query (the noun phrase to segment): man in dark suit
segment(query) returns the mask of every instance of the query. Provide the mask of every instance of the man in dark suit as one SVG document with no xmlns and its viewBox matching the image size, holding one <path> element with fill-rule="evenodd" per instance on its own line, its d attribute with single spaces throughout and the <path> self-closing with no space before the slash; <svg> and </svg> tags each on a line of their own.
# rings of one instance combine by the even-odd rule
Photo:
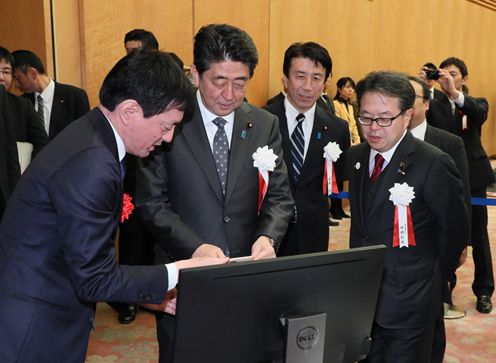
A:
<svg viewBox="0 0 496 363">
<path fill-rule="evenodd" d="M 432 100 L 427 116 L 427 121 L 432 125 L 450 132 L 461 137 L 464 143 L 468 161 L 469 169 L 471 193 L 472 197 L 486 198 L 486 187 L 496 181 L 487 155 L 481 141 L 481 129 L 487 118 L 488 110 L 488 103 L 486 99 L 471 97 L 463 91 L 468 80 L 468 70 L 466 64 L 460 59 L 452 57 L 443 61 L 439 67 L 439 79 L 437 80 L 445 94 L 441 101 Z M 494 291 L 494 279 L 490 246 L 487 228 L 488 219 L 486 206 L 474 206 L 472 208 L 470 243 L 475 267 L 474 279 L 472 289 L 477 298 L 476 308 L 481 313 L 489 313 L 492 309 L 492 303 L 491 298 Z"/>
<path fill-rule="evenodd" d="M 194 256 L 250 256 L 254 259 L 275 257 L 277 248 L 285 233 L 293 210 L 286 167 L 282 158 L 281 139 L 276 116 L 243 101 L 248 85 L 258 61 L 257 50 L 250 36 L 242 30 L 226 24 L 218 25 L 213 24 L 202 27 L 196 35 L 194 43 L 194 63 L 191 67 L 192 76 L 198 87 L 192 120 L 182 124 L 176 131 L 174 142 L 143 160 L 137 174 L 137 203 L 145 223 L 158 243 L 156 250 L 157 262 Z M 157 314 L 157 328 L 160 351 L 160 362 L 171 362 L 174 319 L 166 314 Z M 273 170 L 254 167 L 254 153 L 257 161 L 260 154 L 267 154 L 265 160 Z M 258 176 L 267 172 L 268 176 L 266 194 Z M 263 153 L 262 147 L 269 147 Z"/>
<path fill-rule="evenodd" d="M 45 126 L 45 129 L 50 141 L 64 128 L 71 122 L 81 117 L 89 111 L 89 103 L 87 95 L 85 91 L 77 87 L 56 82 L 49 78 L 45 71 L 43 64 L 38 56 L 32 52 L 27 50 L 19 50 L 12 52 L 14 61 L 13 66 L 14 78 L 16 82 L 16 86 L 24 93 L 24 97 L 30 99 L 38 113 L 42 119 Z"/>
<path fill-rule="evenodd" d="M 119 61 L 105 78 L 100 93 L 101 105 L 69 126 L 39 154 L 20 180 L 11 199 L 0 228 L 0 319 L 3 333 L 0 342 L 0 359 L 1 363 L 18 362 L 84 362 L 89 335 L 94 319 L 95 301 L 118 301 L 157 303 L 163 302 L 167 290 L 173 288 L 177 282 L 177 269 L 215 262 L 226 262 L 227 259 L 200 259 L 155 266 L 116 266 L 115 261 L 113 236 L 121 215 L 123 170 L 120 165 L 126 151 L 143 158 L 164 141 L 171 142 L 175 125 L 181 121 L 184 111 L 192 101 L 193 94 L 189 80 L 174 64 L 169 55 L 160 52 L 131 54 Z"/>
<path fill-rule="evenodd" d="M 9 110 L 8 112 L 7 95 L 4 86 L 0 84 L 0 221 L 5 210 L 9 199 L 20 176 L 20 170 L 15 135 L 13 126 L 8 119 Z M 3 77 L 4 70 L 0 67 L 0 73 Z"/>
<path fill-rule="evenodd" d="M 338 145 L 342 153 L 334 164 L 336 181 L 342 180 L 345 172 L 345 154 L 351 143 L 347 123 L 317 106 L 316 102 L 320 97 L 326 82 L 332 71 L 332 60 L 326 49 L 317 43 L 308 42 L 306 43 L 294 43 L 286 50 L 283 65 L 283 81 L 287 94 L 285 98 L 264 107 L 278 117 L 284 157 L 288 170 L 292 195 L 295 201 L 295 209 L 287 233 L 282 242 L 278 255 L 285 256 L 306 253 L 327 251 L 329 235 L 328 216 L 328 194 L 323 189 L 324 172 L 325 168 L 324 149 L 331 141 Z M 300 122 L 302 133 L 302 155 L 292 144 L 296 141 Z"/>
<path fill-rule="evenodd" d="M 16 132 L 16 141 L 23 142 L 31 143 L 33 147 L 31 159 L 48 143 L 48 138 L 44 128 L 43 123 L 30 102 L 26 99 L 7 92 L 6 95 L 7 110 L 8 114 L 6 117 L 13 125 Z M 12 82 L 12 65 L 13 61 L 10 53 L 6 48 L 0 47 L 0 68 L 3 72 L 0 76 L 0 85 L 3 85 L 7 91 L 10 90 Z"/>
<path fill-rule="evenodd" d="M 445 152 L 452 157 L 455 164 L 460 175 L 464 189 L 466 208 L 470 212 L 471 208 L 471 202 L 469 178 L 468 163 L 463 142 L 461 138 L 444 130 L 428 125 L 426 119 L 426 112 L 429 108 L 430 100 L 430 93 L 428 85 L 421 79 L 417 77 L 409 77 L 410 82 L 415 92 L 415 101 L 413 107 L 412 117 L 408 127 L 413 136 L 430 144 Z M 453 305 L 452 296 L 452 292 L 456 279 L 454 275 L 448 277 L 448 281 L 443 284 L 442 297 L 444 308 L 444 316 L 440 316 L 436 322 L 432 352 L 431 363 L 442 363 L 445 350 L 446 342 L 444 323 L 444 319 L 451 319 L 464 317 L 466 313 L 463 309 Z M 458 241 L 453 245 L 467 244 L 469 241 Z M 460 262 L 453 260 L 453 264 L 465 262 L 459 257 Z"/>
<path fill-rule="evenodd" d="M 438 149 L 413 137 L 407 130 L 412 113 L 412 106 L 415 100 L 415 92 L 405 75 L 392 72 L 374 72 L 358 83 L 356 88 L 360 110 L 359 118 L 367 142 L 351 147 L 347 157 L 351 211 L 350 248 L 382 244 L 387 246 L 384 274 L 380 290 L 372 332 L 372 347 L 366 362 L 397 363 L 430 361 L 435 323 L 442 315 L 441 287 L 455 268 L 458 257 L 468 238 L 469 227 L 462 183 L 452 158 Z"/>
</svg>

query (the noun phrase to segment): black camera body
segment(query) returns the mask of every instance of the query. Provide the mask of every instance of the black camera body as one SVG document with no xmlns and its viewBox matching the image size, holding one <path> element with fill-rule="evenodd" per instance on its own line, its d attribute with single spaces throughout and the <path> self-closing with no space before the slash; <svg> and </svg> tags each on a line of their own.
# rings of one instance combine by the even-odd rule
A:
<svg viewBox="0 0 496 363">
<path fill-rule="evenodd" d="M 426 78 L 430 80 L 438 80 L 440 76 L 439 70 L 425 69 Z"/>
</svg>

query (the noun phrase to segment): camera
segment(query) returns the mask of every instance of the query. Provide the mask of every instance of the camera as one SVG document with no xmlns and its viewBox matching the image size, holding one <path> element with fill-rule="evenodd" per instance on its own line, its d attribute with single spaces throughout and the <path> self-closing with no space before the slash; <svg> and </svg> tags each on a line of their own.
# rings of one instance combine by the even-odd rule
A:
<svg viewBox="0 0 496 363">
<path fill-rule="evenodd" d="M 426 73 L 426 78 L 430 80 L 438 80 L 440 76 L 439 71 L 439 70 L 428 69 L 424 69 L 425 75 Z"/>
</svg>

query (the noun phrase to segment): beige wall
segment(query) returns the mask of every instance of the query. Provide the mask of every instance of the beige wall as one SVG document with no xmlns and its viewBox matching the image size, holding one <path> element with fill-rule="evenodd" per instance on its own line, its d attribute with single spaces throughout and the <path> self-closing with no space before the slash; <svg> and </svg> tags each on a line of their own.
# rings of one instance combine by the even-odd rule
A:
<svg viewBox="0 0 496 363">
<path fill-rule="evenodd" d="M 189 65 L 192 61 L 192 40 L 195 32 L 203 25 L 213 22 L 226 22 L 243 28 L 252 36 L 259 50 L 260 62 L 246 96 L 251 102 L 260 105 L 280 90 L 284 49 L 293 42 L 311 40 L 319 42 L 328 48 L 334 61 L 333 78 L 328 92 L 334 96 L 336 79 L 344 75 L 358 80 L 371 70 L 390 69 L 416 74 L 420 65 L 427 61 L 439 63 L 446 57 L 454 55 L 465 60 L 469 68 L 469 82 L 470 94 L 487 96 L 490 106 L 490 116 L 483 129 L 483 142 L 489 154 L 496 154 L 496 90 L 493 86 L 496 75 L 496 49 L 491 38 L 496 30 L 496 12 L 464 0 L 421 0 L 409 1 L 387 0 L 190 0 L 108 0 L 104 2 L 95 0 L 54 0 L 55 55 L 59 81 L 80 85 L 87 90 L 92 104 L 97 105 L 99 88 L 104 76 L 117 59 L 124 55 L 123 36 L 130 29 L 142 27 L 152 31 L 158 38 L 161 49 L 175 52 Z M 0 43 L 12 49 L 24 47 L 32 50 L 51 63 L 50 17 L 46 15 L 50 0 L 1 0 L 0 5 Z M 33 14 L 45 13 L 44 18 Z"/>
</svg>

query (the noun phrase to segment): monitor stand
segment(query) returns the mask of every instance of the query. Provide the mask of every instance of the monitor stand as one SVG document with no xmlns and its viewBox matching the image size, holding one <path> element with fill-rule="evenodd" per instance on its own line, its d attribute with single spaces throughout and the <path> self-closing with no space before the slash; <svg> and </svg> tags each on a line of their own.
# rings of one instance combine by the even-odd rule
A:
<svg viewBox="0 0 496 363">
<path fill-rule="evenodd" d="M 281 322 L 285 329 L 286 334 L 285 351 L 285 358 L 284 363 L 323 363 L 325 338 L 326 318 L 326 313 L 294 316 L 289 316 L 281 318 Z"/>
</svg>

